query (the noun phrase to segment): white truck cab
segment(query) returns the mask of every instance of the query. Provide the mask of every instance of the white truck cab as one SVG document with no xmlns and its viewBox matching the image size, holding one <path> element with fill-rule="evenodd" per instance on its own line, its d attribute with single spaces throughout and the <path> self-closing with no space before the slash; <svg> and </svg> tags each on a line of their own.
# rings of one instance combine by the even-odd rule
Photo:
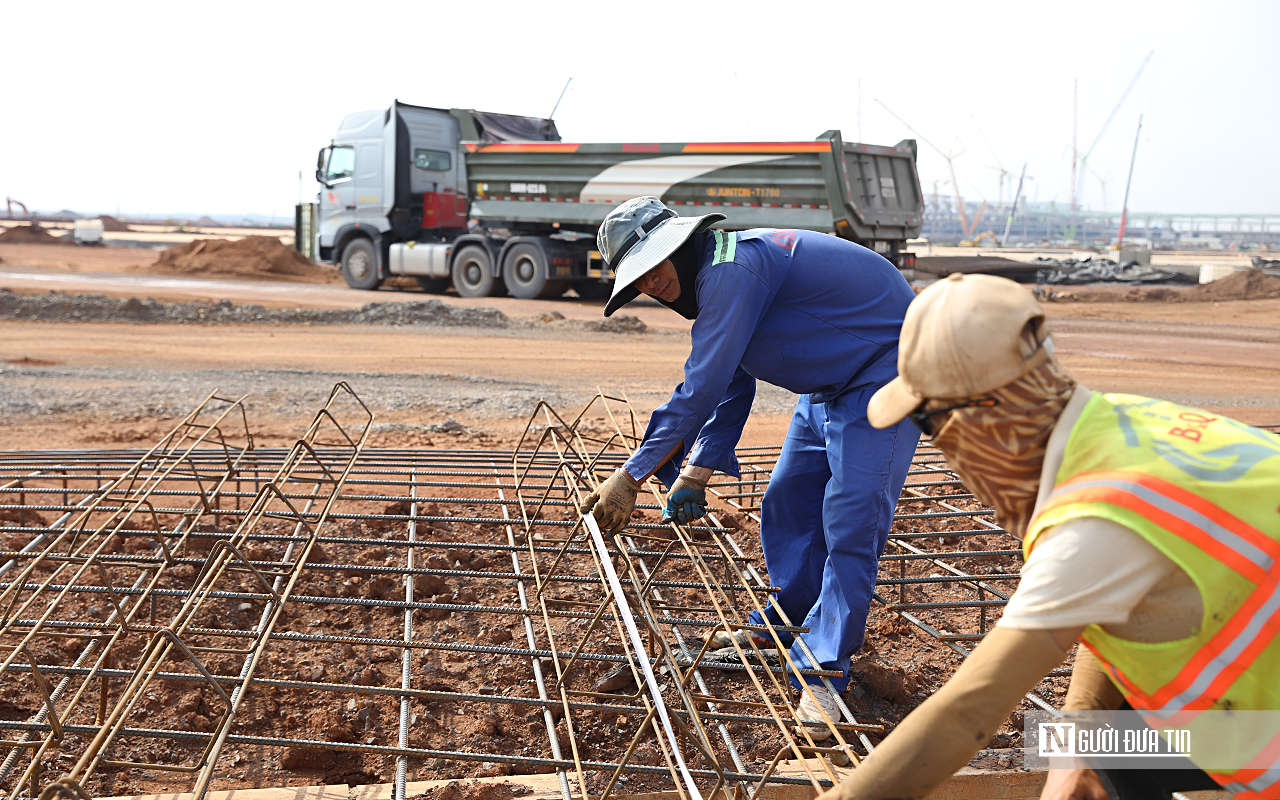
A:
<svg viewBox="0 0 1280 800">
<path fill-rule="evenodd" d="M 391 245 L 408 241 L 416 245 L 444 244 L 466 230 L 467 199 L 465 165 L 457 120 L 446 110 L 397 104 L 386 110 L 361 112 L 345 116 L 331 144 L 319 152 L 316 178 L 322 185 L 318 200 L 317 251 L 322 259 L 340 264 L 348 284 L 360 288 L 373 288 L 386 274 L 402 270 L 390 270 Z M 434 277 L 429 263 L 424 273 L 411 270 L 402 272 L 449 284 L 448 272 Z M 428 262 L 445 260 L 426 258 Z"/>
</svg>

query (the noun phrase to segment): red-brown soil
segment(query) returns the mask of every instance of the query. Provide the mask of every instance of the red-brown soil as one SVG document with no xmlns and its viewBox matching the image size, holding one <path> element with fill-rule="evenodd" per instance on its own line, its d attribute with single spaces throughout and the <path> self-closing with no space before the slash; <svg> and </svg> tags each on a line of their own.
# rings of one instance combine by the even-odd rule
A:
<svg viewBox="0 0 1280 800">
<path fill-rule="evenodd" d="M 1269 298 L 1280 298 L 1280 278 L 1256 269 L 1241 270 L 1223 279 L 1194 287 L 1187 292 L 1189 301 L 1254 300 Z"/>
<path fill-rule="evenodd" d="M 166 249 L 147 271 L 183 275 L 229 275 L 269 277 L 273 279 L 313 283 L 342 283 L 342 278 L 336 270 L 319 266 L 274 237 L 251 236 L 235 241 L 212 239 L 201 239 Z"/>
<path fill-rule="evenodd" d="M 1166 286 L 1131 287 L 1118 285 L 1090 285 L 1063 287 L 1038 287 L 1044 300 L 1051 302 L 1113 303 L 1118 302 L 1191 303 L 1273 299 L 1280 298 L 1280 278 L 1256 269 L 1245 269 L 1219 280 L 1190 287 Z"/>
<path fill-rule="evenodd" d="M 516 797 L 533 792 L 528 787 L 508 782 L 493 783 L 474 781 L 456 781 L 445 785 L 432 788 L 421 794 L 411 796 L 410 800 L 512 800 Z"/>
<path fill-rule="evenodd" d="M 134 230 L 129 225 L 110 215 L 99 215 L 98 219 L 102 221 L 104 226 L 104 231 L 109 232 L 130 232 Z"/>
<path fill-rule="evenodd" d="M 65 244 L 66 242 L 60 238 L 55 236 L 42 227 L 34 225 L 25 225 L 9 228 L 0 233 L 0 243 L 9 244 Z"/>
</svg>

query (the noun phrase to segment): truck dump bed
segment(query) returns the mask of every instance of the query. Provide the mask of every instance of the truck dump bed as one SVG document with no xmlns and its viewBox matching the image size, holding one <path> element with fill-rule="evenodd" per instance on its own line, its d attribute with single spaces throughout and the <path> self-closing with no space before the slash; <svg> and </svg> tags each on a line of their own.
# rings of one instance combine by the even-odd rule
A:
<svg viewBox="0 0 1280 800">
<path fill-rule="evenodd" d="M 892 147 L 843 142 L 839 131 L 829 131 L 814 142 L 752 143 L 649 143 L 585 144 L 558 142 L 466 143 L 466 161 L 470 216 L 481 219 L 596 226 L 619 203 L 636 196 L 653 194 L 682 215 L 691 216 L 717 211 L 727 215 L 726 228 L 785 227 L 831 232 L 863 243 L 877 240 L 902 241 L 920 234 L 924 202 L 915 167 L 916 143 L 907 139 Z"/>
</svg>

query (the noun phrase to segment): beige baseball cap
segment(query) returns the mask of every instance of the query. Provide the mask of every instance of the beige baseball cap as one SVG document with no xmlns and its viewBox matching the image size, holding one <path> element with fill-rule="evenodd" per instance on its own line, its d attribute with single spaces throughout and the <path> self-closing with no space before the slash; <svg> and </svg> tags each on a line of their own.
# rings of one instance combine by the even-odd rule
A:
<svg viewBox="0 0 1280 800">
<path fill-rule="evenodd" d="M 1044 311 L 1028 290 L 1009 279 L 988 275 L 954 273 L 924 289 L 907 309 L 900 336 L 898 364 L 899 376 L 875 393 L 868 404 L 868 419 L 875 428 L 885 428 L 900 422 L 926 399 L 960 399 L 973 398 L 1010 383 L 1046 361 L 1054 348 L 1044 324 Z M 1028 323 L 1032 322 L 1033 341 L 1022 335 Z"/>
</svg>

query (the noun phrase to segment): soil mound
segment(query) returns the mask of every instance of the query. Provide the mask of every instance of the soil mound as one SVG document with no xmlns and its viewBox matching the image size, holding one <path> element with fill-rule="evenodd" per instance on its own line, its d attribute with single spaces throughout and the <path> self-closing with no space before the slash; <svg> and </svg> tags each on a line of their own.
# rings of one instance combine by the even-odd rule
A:
<svg viewBox="0 0 1280 800">
<path fill-rule="evenodd" d="M 316 283 L 340 283 L 342 276 L 335 270 L 321 267 L 284 244 L 277 237 L 251 236 L 235 241 L 212 239 L 198 239 L 183 245 L 171 247 L 163 252 L 151 270 L 188 275 L 214 274 L 277 279 Z"/>
<path fill-rule="evenodd" d="M 511 322 L 503 313 L 494 309 L 457 307 L 434 299 L 404 303 L 371 303 L 356 309 L 266 308 L 257 304 L 234 305 L 230 301 L 174 303 L 135 298 L 111 298 L 98 294 L 79 294 L 52 292 L 37 295 L 21 294 L 0 287 L 0 319 L 12 319 L 72 322 L 94 321 L 124 323 L 308 325 L 441 326 L 495 328 L 508 328 Z"/>
<path fill-rule="evenodd" d="M 32 225 L 12 227 L 0 234 L 0 242 L 8 244 L 65 244 L 63 240 L 53 235 L 47 230 L 41 227 Z"/>
<path fill-rule="evenodd" d="M 104 231 L 109 232 L 129 232 L 133 230 L 129 225 L 110 215 L 99 215 L 97 218 L 103 222 Z"/>
<path fill-rule="evenodd" d="M 1260 269 L 1245 269 L 1219 280 L 1196 286 L 1187 293 L 1188 301 L 1251 300 L 1256 299 L 1280 298 L 1280 278 L 1267 274 Z"/>
<path fill-rule="evenodd" d="M 532 790 L 527 787 L 505 781 L 493 783 L 477 781 L 453 781 L 447 784 L 430 789 L 422 794 L 414 796 L 411 800 L 512 800 L 516 797 L 532 793 Z"/>
</svg>

